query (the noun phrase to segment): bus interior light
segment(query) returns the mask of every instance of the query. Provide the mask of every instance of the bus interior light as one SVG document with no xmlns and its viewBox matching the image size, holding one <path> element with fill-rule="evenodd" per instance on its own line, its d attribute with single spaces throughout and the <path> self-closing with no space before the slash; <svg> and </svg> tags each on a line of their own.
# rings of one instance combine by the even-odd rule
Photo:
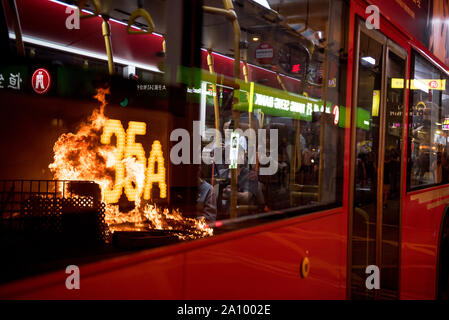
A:
<svg viewBox="0 0 449 320">
<path fill-rule="evenodd" d="M 271 8 L 267 0 L 252 0 L 255 2 L 268 9 L 271 10 Z"/>
<path fill-rule="evenodd" d="M 67 46 L 59 43 L 51 42 L 41 39 L 25 35 L 23 35 L 22 38 L 24 42 L 36 45 L 61 51 L 79 55 L 96 59 L 107 61 L 107 56 L 104 54 L 91 51 L 74 47 Z M 114 57 L 114 61 L 119 64 L 127 66 L 132 65 L 138 68 L 158 73 L 162 73 L 157 67 L 150 65 L 139 63 L 133 62 L 129 60 L 117 57 Z M 15 35 L 12 31 L 9 34 L 10 39 L 15 40 Z"/>
<path fill-rule="evenodd" d="M 374 66 L 376 64 L 376 60 L 373 58 L 369 56 L 365 56 L 367 57 L 362 57 L 361 59 L 366 62 Z"/>
</svg>

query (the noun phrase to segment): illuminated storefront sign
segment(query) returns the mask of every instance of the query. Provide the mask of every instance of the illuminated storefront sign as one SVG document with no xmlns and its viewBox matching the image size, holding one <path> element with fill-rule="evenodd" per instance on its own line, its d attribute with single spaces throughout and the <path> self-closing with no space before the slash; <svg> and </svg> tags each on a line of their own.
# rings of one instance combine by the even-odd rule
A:
<svg viewBox="0 0 449 320">
<path fill-rule="evenodd" d="M 248 84 L 241 83 L 241 90 L 239 90 L 240 104 L 236 105 L 236 109 L 243 111 L 258 109 L 268 115 L 293 118 L 308 121 L 312 121 L 312 114 L 315 112 L 325 112 L 329 114 L 331 113 L 331 107 L 329 104 L 325 109 L 323 100 L 310 98 L 305 96 L 291 94 L 283 91 L 257 84 L 252 82 Z"/>
<path fill-rule="evenodd" d="M 444 120 L 442 124 L 442 130 L 449 131 L 449 118 L 444 118 Z"/>
<path fill-rule="evenodd" d="M 294 73 L 299 73 L 301 70 L 300 64 L 296 64 L 292 65 L 292 67 L 291 72 Z"/>
<path fill-rule="evenodd" d="M 410 89 L 413 90 L 425 90 L 423 91 L 432 90 L 438 90 L 442 91 L 446 89 L 446 79 L 412 79 Z M 404 79 L 400 78 L 392 78 L 391 81 L 391 88 L 396 89 L 403 89 L 404 87 Z"/>
<path fill-rule="evenodd" d="M 259 64 L 271 64 L 274 57 L 274 49 L 270 44 L 266 43 L 262 43 L 256 48 L 255 53 L 255 57 Z"/>
<path fill-rule="evenodd" d="M 345 112 L 345 107 L 336 105 L 333 106 L 331 102 L 327 102 L 325 107 L 323 100 L 315 99 L 305 96 L 295 95 L 266 87 L 262 88 L 252 82 L 248 84 L 248 91 L 242 90 L 235 90 L 235 95 L 240 97 L 239 104 L 234 105 L 234 108 L 241 111 L 248 111 L 252 112 L 257 110 L 267 115 L 274 116 L 285 117 L 307 121 L 312 121 L 312 117 L 313 113 L 321 113 L 332 114 L 334 124 L 342 127 L 346 127 Z M 213 95 L 211 91 L 198 88 L 187 88 L 188 93 L 198 94 L 208 97 Z M 202 83 L 211 84 L 204 81 Z M 250 97 L 249 102 L 247 97 Z M 257 90 L 260 92 L 255 92 Z"/>
<path fill-rule="evenodd" d="M 370 129 L 370 122 L 371 116 L 369 111 L 362 108 L 357 108 L 357 115 L 356 126 L 361 129 L 368 130 Z"/>
<path fill-rule="evenodd" d="M 191 73 L 191 69 L 181 67 L 180 72 L 181 82 L 188 84 L 187 91 L 196 102 L 202 102 L 198 95 L 209 97 L 214 94 L 209 90 L 204 90 L 204 82 L 208 85 L 215 84 L 220 87 L 222 85 L 218 83 L 226 82 L 228 87 L 222 86 L 234 91 L 234 98 L 238 98 L 238 103 L 233 105 L 233 109 L 245 112 L 259 110 L 266 115 L 291 118 L 311 122 L 313 113 L 322 113 L 331 114 L 333 109 L 333 103 L 327 100 L 326 105 L 323 100 L 308 97 L 304 95 L 295 94 L 252 82 L 246 82 L 240 79 L 227 78 L 220 75 L 207 73 L 202 70 L 195 69 L 195 76 L 194 87 L 189 81 L 187 76 Z M 342 106 L 338 106 L 339 110 L 338 127 L 347 127 L 346 118 L 346 109 Z"/>
<path fill-rule="evenodd" d="M 379 115 L 380 97 L 380 90 L 373 90 L 373 94 L 372 109 L 372 116 L 377 116 Z"/>
<path fill-rule="evenodd" d="M 333 108 L 332 114 L 334 115 L 334 125 L 338 125 L 340 117 L 340 116 L 339 112 L 340 114 L 339 106 L 337 105 L 336 104 Z"/>
<path fill-rule="evenodd" d="M 216 94 L 211 90 L 213 89 L 196 88 L 187 88 L 187 92 L 189 93 L 193 93 L 202 95 L 211 96 L 215 96 Z"/>
<path fill-rule="evenodd" d="M 116 138 L 115 169 L 115 183 L 113 187 L 108 189 L 103 190 L 105 201 L 108 203 L 117 203 L 121 196 L 124 188 L 126 197 L 130 201 L 134 201 L 141 197 L 142 193 L 145 200 L 151 199 L 151 191 L 154 183 L 158 184 L 160 192 L 160 198 L 166 198 L 167 194 L 166 175 L 165 164 L 161 144 L 157 139 L 153 142 L 148 160 L 148 162 L 145 157 L 145 150 L 141 143 L 136 143 L 136 136 L 146 134 L 146 123 L 142 122 L 130 121 L 126 133 L 120 120 L 112 119 L 107 119 L 101 138 L 101 144 L 110 144 L 114 134 Z M 134 157 L 139 165 L 144 168 L 144 189 L 140 188 L 129 180 L 125 180 L 125 163 L 123 159 Z M 157 167 L 155 171 L 155 164 Z"/>
<path fill-rule="evenodd" d="M 403 89 L 404 87 L 404 79 L 400 78 L 392 78 L 391 81 L 391 88 L 396 89 Z"/>
<path fill-rule="evenodd" d="M 21 90 L 24 88 L 23 82 L 26 78 L 28 73 L 26 67 L 22 66 L 16 66 L 13 65 L 0 69 L 0 89 L 4 89 Z"/>
</svg>

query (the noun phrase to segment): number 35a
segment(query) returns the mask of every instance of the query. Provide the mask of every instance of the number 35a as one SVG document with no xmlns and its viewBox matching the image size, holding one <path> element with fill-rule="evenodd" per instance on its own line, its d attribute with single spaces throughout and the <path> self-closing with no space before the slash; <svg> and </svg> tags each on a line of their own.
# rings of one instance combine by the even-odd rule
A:
<svg viewBox="0 0 449 320">
<path fill-rule="evenodd" d="M 115 183 L 112 188 L 106 188 L 103 190 L 104 198 L 107 203 L 118 203 L 124 187 L 125 193 L 128 200 L 132 202 L 143 195 L 146 200 L 150 199 L 153 183 L 158 183 L 160 191 L 160 198 L 166 198 L 167 188 L 165 176 L 165 171 L 164 160 L 161 143 L 157 139 L 153 142 L 148 160 L 148 165 L 146 165 L 145 151 L 141 143 L 136 143 L 135 139 L 137 135 L 146 135 L 146 123 L 133 121 L 128 122 L 128 128 L 126 133 L 120 120 L 108 119 L 105 125 L 101 139 L 101 144 L 110 144 L 112 136 L 116 135 L 115 172 Z M 135 157 L 137 161 L 145 168 L 145 182 L 143 190 L 138 190 L 137 186 L 133 186 L 132 181 L 125 179 L 125 165 L 122 160 L 131 157 Z M 157 162 L 157 170 L 154 169 Z"/>
</svg>

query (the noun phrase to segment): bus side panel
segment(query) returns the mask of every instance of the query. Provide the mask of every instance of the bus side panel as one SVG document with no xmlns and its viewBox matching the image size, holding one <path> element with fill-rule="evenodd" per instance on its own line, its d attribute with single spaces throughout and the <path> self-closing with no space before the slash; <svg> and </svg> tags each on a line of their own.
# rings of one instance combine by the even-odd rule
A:
<svg viewBox="0 0 449 320">
<path fill-rule="evenodd" d="M 202 241 L 202 246 L 195 248 L 195 242 L 191 243 L 193 250 L 182 253 L 172 246 L 80 266 L 80 290 L 68 290 L 65 285 L 68 275 L 64 270 L 23 280 L 0 286 L 0 298 L 5 299 L 180 299 L 184 298 L 219 299 L 231 297 L 235 299 L 344 299 L 346 283 L 346 214 L 338 209 L 337 213 L 316 217 L 319 213 L 292 219 L 293 224 L 261 232 L 245 235 L 245 231 L 235 238 L 225 236 L 222 241 L 211 238 L 211 244 L 207 244 Z M 310 273 L 305 279 L 300 276 L 301 261 L 306 255 L 310 261 Z M 178 252 L 164 257 L 152 256 L 159 251 L 160 255 L 166 250 Z"/>
<path fill-rule="evenodd" d="M 182 292 L 183 262 L 185 257 L 181 254 L 155 259 L 151 259 L 133 263 L 129 256 L 79 267 L 80 273 L 80 289 L 67 290 L 65 283 L 70 274 L 66 274 L 65 270 L 12 283 L 0 287 L 0 299 L 7 299 L 182 299 Z"/>
<path fill-rule="evenodd" d="M 428 190 L 415 192 L 407 195 L 404 205 L 402 228 L 402 252 L 401 257 L 402 261 L 401 284 L 401 298 L 406 299 L 434 299 L 436 296 L 436 273 L 439 233 L 443 210 L 448 201 L 449 187 L 439 187 Z"/>
<path fill-rule="evenodd" d="M 185 299 L 221 299 L 225 298 L 240 299 L 345 299 L 346 281 L 346 215 L 342 212 L 307 221 L 292 223 L 291 225 L 239 238 L 232 239 L 186 253 Z M 307 278 L 302 278 L 300 274 L 301 262 L 305 256 L 310 260 L 310 272 Z"/>
</svg>

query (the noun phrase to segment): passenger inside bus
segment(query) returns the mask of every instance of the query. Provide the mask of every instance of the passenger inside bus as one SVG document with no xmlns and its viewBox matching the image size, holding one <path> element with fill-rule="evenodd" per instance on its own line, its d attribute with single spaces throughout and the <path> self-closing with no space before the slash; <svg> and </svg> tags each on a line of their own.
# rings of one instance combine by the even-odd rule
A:
<svg viewBox="0 0 449 320">
<path fill-rule="evenodd" d="M 211 170 L 206 166 L 202 166 L 200 170 L 200 175 L 198 179 L 198 185 L 197 206 L 198 218 L 204 217 L 207 223 L 213 223 L 216 221 L 217 213 L 216 198 L 215 194 L 214 189 L 211 184 L 206 181 L 208 177 L 208 172 Z"/>
<path fill-rule="evenodd" d="M 239 137 L 238 147 L 237 186 L 237 206 L 241 208 L 252 208 L 257 210 L 258 206 L 264 204 L 262 186 L 258 179 L 258 175 L 255 169 L 255 165 L 249 164 L 248 157 L 248 141 L 244 135 Z M 217 204 L 219 211 L 224 218 L 229 217 L 231 194 L 231 171 L 229 167 L 230 162 L 228 158 L 230 153 L 230 135 L 225 134 L 226 130 L 234 129 L 234 120 L 228 119 L 223 126 L 223 136 L 225 140 L 221 147 L 222 158 L 223 160 L 221 164 L 214 164 L 216 185 L 215 189 L 217 194 Z M 245 127 L 242 121 L 241 123 L 243 128 Z M 215 148 L 214 152 L 219 151 Z"/>
</svg>

